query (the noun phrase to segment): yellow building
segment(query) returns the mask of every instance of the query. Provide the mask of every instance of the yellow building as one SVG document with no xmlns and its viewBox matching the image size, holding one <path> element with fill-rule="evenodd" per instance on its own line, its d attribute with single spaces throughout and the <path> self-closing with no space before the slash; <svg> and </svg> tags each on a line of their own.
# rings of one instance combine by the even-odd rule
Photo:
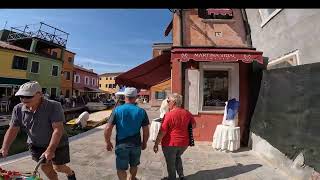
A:
<svg viewBox="0 0 320 180">
<path fill-rule="evenodd" d="M 153 106 L 160 106 L 162 102 L 167 96 L 170 92 L 171 94 L 171 78 L 167 80 L 166 80 L 155 85 L 150 88 L 150 93 L 151 91 L 150 98 L 150 105 Z"/>
<path fill-rule="evenodd" d="M 28 51 L 22 48 L 20 48 L 16 46 L 10 45 L 6 42 L 0 41 L 0 100 L 2 97 L 7 97 L 13 94 L 14 89 L 26 82 L 29 81 L 27 77 L 28 71 L 28 55 L 29 55 Z"/>
<path fill-rule="evenodd" d="M 106 91 L 110 94 L 115 94 L 119 88 L 119 86 L 117 89 L 117 86 L 115 82 L 115 77 L 116 77 L 122 73 L 123 72 L 119 72 L 117 73 L 106 73 L 99 75 L 99 89 L 105 91 Z"/>
</svg>

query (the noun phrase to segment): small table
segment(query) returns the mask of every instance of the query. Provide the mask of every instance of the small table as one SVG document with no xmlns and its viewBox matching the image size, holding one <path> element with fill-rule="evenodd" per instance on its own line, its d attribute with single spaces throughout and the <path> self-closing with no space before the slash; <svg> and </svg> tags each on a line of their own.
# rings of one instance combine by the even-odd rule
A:
<svg viewBox="0 0 320 180">
<path fill-rule="evenodd" d="M 221 124 L 217 126 L 215 132 L 213 136 L 213 141 L 212 146 L 215 150 L 216 149 L 223 151 L 225 150 L 230 151 L 235 151 L 239 149 L 240 147 L 240 127 L 227 126 Z"/>
</svg>

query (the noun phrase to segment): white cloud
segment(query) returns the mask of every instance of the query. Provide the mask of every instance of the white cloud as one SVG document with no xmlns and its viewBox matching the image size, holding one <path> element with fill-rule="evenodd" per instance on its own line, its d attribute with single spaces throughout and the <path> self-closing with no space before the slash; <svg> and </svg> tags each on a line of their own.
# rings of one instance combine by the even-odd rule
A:
<svg viewBox="0 0 320 180">
<path fill-rule="evenodd" d="M 111 63 L 104 61 L 102 61 L 90 58 L 84 57 L 76 57 L 76 63 L 85 64 L 103 65 L 104 66 L 117 66 L 126 67 L 130 67 L 130 65 L 125 64 Z"/>
</svg>

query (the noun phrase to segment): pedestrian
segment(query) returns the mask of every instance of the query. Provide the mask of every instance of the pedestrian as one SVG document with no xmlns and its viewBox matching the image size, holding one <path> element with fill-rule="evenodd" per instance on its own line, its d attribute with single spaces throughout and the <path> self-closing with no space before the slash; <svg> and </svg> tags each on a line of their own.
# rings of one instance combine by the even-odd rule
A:
<svg viewBox="0 0 320 180">
<path fill-rule="evenodd" d="M 192 124 L 192 128 L 196 128 L 196 123 L 191 113 L 181 107 L 182 103 L 182 95 L 176 93 L 169 95 L 168 100 L 169 111 L 165 115 L 159 132 L 153 148 L 154 152 L 157 153 L 158 151 L 158 146 L 161 141 L 162 150 L 165 158 L 167 167 L 168 177 L 163 179 L 167 179 L 171 180 L 176 179 L 176 171 L 179 176 L 179 179 L 184 179 L 183 167 L 182 162 L 181 156 L 185 151 L 190 144 L 189 127 L 190 122 Z"/>
<path fill-rule="evenodd" d="M 76 180 L 74 171 L 69 167 L 66 164 L 70 162 L 69 144 L 68 137 L 64 129 L 64 123 L 65 119 L 63 110 L 60 103 L 50 100 L 45 99 L 41 91 L 41 87 L 39 83 L 34 81 L 23 84 L 15 95 L 20 97 L 21 103 L 15 106 L 13 110 L 10 125 L 5 135 L 1 150 L 0 151 L 2 156 L 6 157 L 12 143 L 15 139 L 20 129 L 26 132 L 28 139 L 27 141 L 29 149 L 31 153 L 32 159 L 38 162 L 41 157 L 45 157 L 46 161 L 41 164 L 41 168 L 45 175 L 51 180 L 58 180 L 57 172 L 65 173 L 69 180 Z"/>
<path fill-rule="evenodd" d="M 130 179 L 135 180 L 138 168 L 138 166 L 140 163 L 141 150 L 145 150 L 147 146 L 147 142 L 149 137 L 149 120 L 147 114 L 145 110 L 135 105 L 135 101 L 137 97 L 137 92 L 136 88 L 127 87 L 124 92 L 125 100 L 125 104 L 116 107 L 113 111 L 106 126 L 104 134 L 106 144 L 106 148 L 108 151 L 112 151 L 113 145 L 110 140 L 112 132 L 113 127 L 116 126 L 116 144 L 115 148 L 116 160 L 116 166 L 118 178 L 121 180 L 126 180 L 127 176 L 126 169 L 127 171 L 130 164 Z M 141 127 L 143 130 L 143 138 L 141 143 L 141 136 L 140 131 Z"/>
</svg>

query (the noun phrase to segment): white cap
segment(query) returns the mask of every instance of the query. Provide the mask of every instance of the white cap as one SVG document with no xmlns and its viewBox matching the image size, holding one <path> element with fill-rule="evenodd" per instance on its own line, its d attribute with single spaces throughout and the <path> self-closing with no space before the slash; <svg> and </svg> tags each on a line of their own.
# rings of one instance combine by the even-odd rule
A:
<svg viewBox="0 0 320 180">
<path fill-rule="evenodd" d="M 127 87 L 129 88 L 125 88 L 124 95 L 127 97 L 136 97 L 137 95 L 137 89 L 133 87 Z"/>
<path fill-rule="evenodd" d="M 31 82 L 24 83 L 24 84 L 20 86 L 19 90 L 16 92 L 15 96 L 33 96 L 38 92 L 42 92 L 42 89 L 40 85 L 37 81 L 29 81 Z"/>
</svg>

